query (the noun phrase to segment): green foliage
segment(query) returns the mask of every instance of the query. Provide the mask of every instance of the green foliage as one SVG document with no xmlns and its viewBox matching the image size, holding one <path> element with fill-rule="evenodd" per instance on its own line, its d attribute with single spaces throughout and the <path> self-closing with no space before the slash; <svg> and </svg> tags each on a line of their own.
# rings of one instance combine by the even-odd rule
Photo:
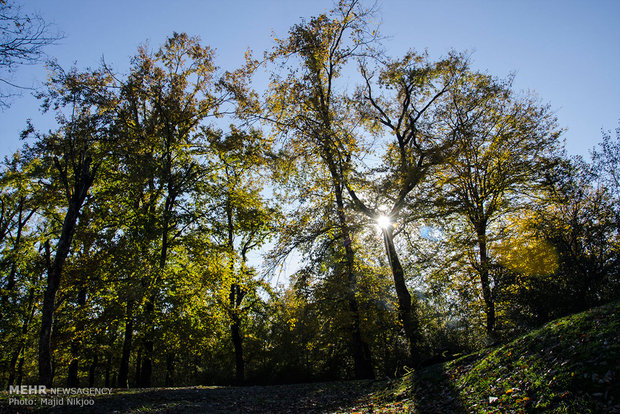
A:
<svg viewBox="0 0 620 414">
<path fill-rule="evenodd" d="M 618 298 L 618 261 L 617 257 L 618 235 L 613 203 L 606 189 L 597 185 L 589 166 L 579 159 L 560 161 L 554 168 L 548 170 L 543 193 L 546 202 L 536 207 L 525 224 L 532 239 L 548 245 L 557 260 L 552 268 L 523 275 L 506 274 L 506 284 L 516 296 L 506 298 L 510 303 L 509 307 L 515 319 L 524 318 L 530 325 L 547 321 L 552 318 L 583 310 Z"/>
<path fill-rule="evenodd" d="M 399 58 L 386 58 L 372 21 L 376 13 L 354 0 L 339 2 L 333 10 L 293 26 L 258 63 L 248 52 L 246 66 L 223 74 L 216 66 L 214 51 L 189 35 L 175 33 L 158 49 L 139 47 L 126 76 L 107 68 L 66 71 L 52 63 L 47 90 L 39 95 L 43 109 L 57 114 L 57 129 L 41 134 L 30 124 L 22 136 L 29 140 L 23 150 L 4 162 L 0 176 L 0 337 L 2 384 L 36 383 L 40 366 L 54 366 L 55 385 L 135 386 L 289 382 L 401 375 L 412 361 L 422 366 L 512 338 L 552 319 L 619 298 L 617 144 L 609 131 L 593 154 L 592 163 L 569 158 L 561 151 L 560 132 L 551 109 L 529 95 L 514 92 L 511 78 L 503 80 L 471 69 L 467 56 L 454 52 L 436 60 L 414 50 Z M 583 371 L 576 358 L 596 359 L 585 347 L 586 338 L 597 352 L 607 352 L 608 327 L 599 316 L 574 316 L 502 347 L 407 376 L 399 392 L 470 393 L 469 397 L 446 399 L 447 411 L 477 406 L 479 410 L 566 410 L 592 407 L 593 397 L 580 394 L 581 376 L 606 381 L 607 372 Z M 268 281 L 288 261 L 298 259 L 286 285 L 276 286 Z M 263 95 L 252 89 L 252 75 L 264 68 L 271 80 Z M 384 406 L 389 410 L 430 407 L 428 399 Z M 38 330 L 49 347 L 49 362 L 38 350 Z M 389 215 L 390 225 L 378 228 L 378 215 Z M 540 356 L 537 347 L 554 352 Z"/>
</svg>

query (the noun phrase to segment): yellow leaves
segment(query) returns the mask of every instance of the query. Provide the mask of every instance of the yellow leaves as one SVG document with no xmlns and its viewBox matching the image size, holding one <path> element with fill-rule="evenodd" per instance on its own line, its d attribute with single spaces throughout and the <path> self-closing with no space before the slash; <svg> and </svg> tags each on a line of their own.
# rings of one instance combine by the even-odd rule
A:
<svg viewBox="0 0 620 414">
<path fill-rule="evenodd" d="M 517 404 L 528 404 L 531 399 L 528 397 L 524 397 L 522 398 L 518 398 L 516 401 Z"/>
<path fill-rule="evenodd" d="M 551 275 L 557 270 L 559 257 L 555 247 L 548 242 L 535 236 L 530 229 L 531 224 L 527 218 L 519 217 L 513 217 L 509 220 L 507 228 L 508 233 L 497 245 L 493 247 L 493 253 L 501 264 L 511 270 L 524 275 L 533 275 L 546 276 Z"/>
<path fill-rule="evenodd" d="M 287 325 L 288 325 L 290 330 L 293 330 L 295 327 L 298 320 L 297 318 L 292 318 L 288 320 L 287 321 Z"/>
<path fill-rule="evenodd" d="M 500 257 L 500 263 L 510 269 L 519 273 L 527 275 L 551 275 L 556 271 L 558 264 L 558 255 L 553 246 L 544 240 L 533 239 L 508 239 L 502 242 L 497 251 Z"/>
</svg>

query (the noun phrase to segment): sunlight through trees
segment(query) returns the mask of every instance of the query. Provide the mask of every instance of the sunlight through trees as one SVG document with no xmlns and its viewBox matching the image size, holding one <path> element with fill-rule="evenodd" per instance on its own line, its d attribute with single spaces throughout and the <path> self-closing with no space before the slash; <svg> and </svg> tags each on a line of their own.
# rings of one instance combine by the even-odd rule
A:
<svg viewBox="0 0 620 414">
<path fill-rule="evenodd" d="M 55 114 L 56 128 L 46 132 L 29 121 L 22 149 L 4 160 L 0 174 L 0 360 L 3 387 L 25 384 L 127 387 L 265 383 L 394 377 L 408 370 L 504 341 L 555 318 L 615 300 L 620 294 L 618 151 L 619 131 L 605 133 L 589 159 L 565 155 L 561 128 L 550 106 L 532 94 L 514 90 L 512 77 L 501 78 L 473 69 L 469 55 L 454 50 L 439 58 L 414 50 L 392 57 L 376 25 L 380 13 L 357 0 L 341 0 L 329 11 L 293 25 L 258 59 L 249 50 L 241 68 L 218 68 L 215 50 L 186 33 L 173 33 L 160 47 L 139 46 L 125 75 L 104 64 L 96 69 L 64 68 L 52 63 L 46 89 L 38 94 L 43 110 Z M 275 284 L 272 279 L 291 256 L 300 259 L 287 284 Z M 53 39 L 41 25 L 32 58 Z M 262 76 L 270 80 L 264 88 L 255 79 Z"/>
</svg>

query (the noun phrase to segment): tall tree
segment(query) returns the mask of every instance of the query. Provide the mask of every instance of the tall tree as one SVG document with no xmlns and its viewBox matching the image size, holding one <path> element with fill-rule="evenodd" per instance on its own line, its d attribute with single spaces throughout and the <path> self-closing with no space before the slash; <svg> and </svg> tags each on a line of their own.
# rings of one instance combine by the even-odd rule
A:
<svg viewBox="0 0 620 414">
<path fill-rule="evenodd" d="M 277 211 L 268 205 L 261 195 L 264 180 L 260 176 L 266 162 L 265 151 L 270 147 L 257 130 L 245 133 L 234 128 L 226 137 L 219 131 L 207 132 L 209 139 L 209 150 L 208 168 L 212 173 L 205 192 L 206 198 L 203 202 L 207 220 L 201 228 L 213 238 L 213 247 L 221 251 L 221 281 L 220 296 L 224 295 L 220 302 L 230 320 L 230 331 L 235 357 L 235 378 L 237 383 L 243 383 L 245 376 L 242 323 L 258 298 L 258 289 L 266 285 L 256 276 L 256 271 L 250 262 L 250 255 L 264 244 L 276 228 L 278 221 Z"/>
<path fill-rule="evenodd" d="M 114 140 L 110 133 L 110 126 L 116 104 L 116 97 L 108 88 L 112 80 L 108 75 L 99 71 L 93 71 L 80 73 L 76 69 L 65 73 L 60 67 L 55 67 L 48 85 L 48 90 L 40 95 L 45 110 L 55 110 L 60 127 L 56 132 L 45 134 L 35 133 L 32 127 L 24 132 L 24 136 L 34 133 L 35 142 L 27 147 L 27 156 L 32 159 L 41 159 L 42 180 L 48 183 L 49 190 L 60 193 L 60 204 L 56 207 L 64 211 L 62 225 L 53 236 L 56 241 L 54 248 L 50 239 L 45 244 L 45 256 L 47 271 L 47 281 L 43 299 L 42 318 L 39 342 L 39 380 L 41 384 L 52 385 L 52 373 L 51 342 L 56 304 L 56 294 L 60 286 L 64 264 L 71 250 L 71 246 L 82 207 L 102 165 L 110 152 L 110 147 Z"/>
<path fill-rule="evenodd" d="M 620 291 L 620 263 L 617 252 L 620 241 L 618 229 L 617 200 L 612 197 L 613 189 L 599 184 L 598 170 L 578 157 L 571 159 L 562 159 L 545 172 L 545 178 L 542 183 L 542 202 L 536 206 L 531 224 L 535 235 L 550 244 L 557 255 L 558 265 L 552 281 L 548 285 L 547 292 L 552 291 L 555 297 L 549 298 L 540 307 L 542 320 L 580 311 L 617 298 Z"/>
<path fill-rule="evenodd" d="M 502 81 L 485 74 L 471 73 L 461 79 L 457 86 L 451 89 L 449 103 L 445 109 L 444 117 L 449 124 L 459 148 L 446 166 L 437 176 L 437 193 L 441 195 L 439 205 L 445 207 L 444 214 L 457 214 L 465 219 L 468 227 L 464 233 L 472 235 L 473 245 L 463 247 L 471 250 L 472 265 L 478 275 L 485 307 L 487 332 L 492 338 L 496 324 L 496 316 L 491 269 L 493 261 L 490 254 L 490 249 L 508 214 L 525 205 L 541 179 L 551 157 L 554 157 L 560 145 L 560 134 L 555 117 L 548 106 L 540 105 L 532 96 L 520 96 L 511 90 L 511 79 Z"/>
<path fill-rule="evenodd" d="M 356 143 L 348 133 L 348 120 L 344 105 L 345 99 L 344 90 L 336 84 L 348 64 L 354 57 L 368 52 L 377 36 L 368 23 L 373 11 L 363 9 L 357 0 L 347 1 L 342 0 L 330 14 L 323 14 L 308 21 L 294 26 L 285 40 L 278 40 L 275 50 L 267 57 L 272 61 L 289 61 L 288 72 L 284 77 L 273 76 L 263 117 L 271 128 L 284 139 L 283 147 L 299 160 L 307 156 L 309 161 L 304 167 L 317 166 L 328 174 L 331 216 L 337 230 L 332 239 L 334 244 L 339 244 L 343 252 L 341 270 L 346 275 L 348 312 L 352 314 L 350 333 L 356 378 L 368 378 L 373 376 L 373 367 L 369 348 L 361 333 L 361 319 L 356 293 L 357 277 L 355 264 L 354 237 L 347 214 L 344 183 L 339 163 L 338 143 L 347 142 L 348 150 L 355 151 Z M 321 162 L 316 163 L 313 158 Z"/>
<path fill-rule="evenodd" d="M 620 125 L 615 130 L 615 136 L 609 131 L 604 131 L 602 140 L 592 152 L 592 158 L 594 170 L 593 171 L 600 185 L 605 187 L 614 201 L 616 210 L 618 217 L 617 219 L 620 223 Z"/>
<path fill-rule="evenodd" d="M 363 163 L 354 161 L 355 155 L 346 150 L 345 144 L 340 146 L 340 166 L 355 163 L 358 167 L 357 171 L 351 168 L 341 170 L 355 208 L 381 227 L 386 252 L 398 298 L 399 316 L 409 343 L 411 361 L 415 364 L 420 362 L 418 346 L 420 339 L 419 324 L 415 299 L 411 295 L 406 283 L 406 276 L 393 239 L 399 231 L 395 226 L 405 215 L 422 216 L 415 206 L 419 204 L 420 194 L 416 191 L 427 177 L 443 163 L 454 148 L 453 134 L 441 116 L 441 110 L 445 104 L 445 99 L 468 65 L 464 58 L 455 54 L 437 62 L 432 62 L 424 55 L 409 52 L 403 59 L 387 61 L 381 65 L 377 77 L 362 61 L 361 72 L 366 84 L 358 93 L 357 103 L 359 118 L 376 134 L 388 133 L 380 142 L 386 150 L 382 157 L 380 165 L 362 169 Z"/>
<path fill-rule="evenodd" d="M 150 386 L 151 382 L 154 344 L 154 311 L 165 275 L 170 252 L 194 218 L 190 211 L 184 208 L 184 200 L 196 187 L 204 172 L 198 161 L 202 149 L 199 141 L 198 126 L 205 118 L 216 114 L 224 98 L 216 95 L 214 55 L 210 48 L 201 46 L 198 39 L 175 33 L 157 52 L 153 53 L 142 46 L 134 59 L 130 75 L 122 88 L 123 105 L 117 126 L 121 134 L 129 138 L 124 164 L 131 176 L 130 195 L 135 198 L 129 201 L 138 209 L 134 213 L 136 230 L 147 242 L 143 244 L 151 271 L 144 275 L 142 283 L 147 294 L 144 309 L 144 316 L 147 324 L 143 344 L 143 360 L 141 364 L 141 386 Z"/>
<path fill-rule="evenodd" d="M 40 229 L 37 225 L 38 213 L 41 208 L 40 187 L 36 180 L 32 178 L 34 163 L 26 163 L 22 154 L 17 153 L 11 159 L 7 159 L 0 177 L 0 265 L 1 272 L 0 283 L 0 329 L 3 333 L 2 338 L 2 347 L 6 350 L 2 364 L 3 369 L 8 375 L 7 385 L 14 385 L 19 379 L 24 360 L 35 312 L 35 307 L 37 300 L 37 292 L 40 288 L 40 276 L 43 264 L 39 257 L 37 246 L 40 241 L 39 234 Z"/>
</svg>

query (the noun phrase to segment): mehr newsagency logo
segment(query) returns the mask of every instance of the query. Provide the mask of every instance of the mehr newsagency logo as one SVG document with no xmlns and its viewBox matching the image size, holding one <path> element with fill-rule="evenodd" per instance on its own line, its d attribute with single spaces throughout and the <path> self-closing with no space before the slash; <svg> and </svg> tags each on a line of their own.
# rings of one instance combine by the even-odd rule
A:
<svg viewBox="0 0 620 414">
<path fill-rule="evenodd" d="M 48 388 L 43 385 L 23 385 L 19 386 L 9 386 L 9 397 L 8 402 L 10 406 L 45 406 L 49 407 L 60 406 L 94 406 L 94 396 L 112 393 L 110 388 Z"/>
</svg>

